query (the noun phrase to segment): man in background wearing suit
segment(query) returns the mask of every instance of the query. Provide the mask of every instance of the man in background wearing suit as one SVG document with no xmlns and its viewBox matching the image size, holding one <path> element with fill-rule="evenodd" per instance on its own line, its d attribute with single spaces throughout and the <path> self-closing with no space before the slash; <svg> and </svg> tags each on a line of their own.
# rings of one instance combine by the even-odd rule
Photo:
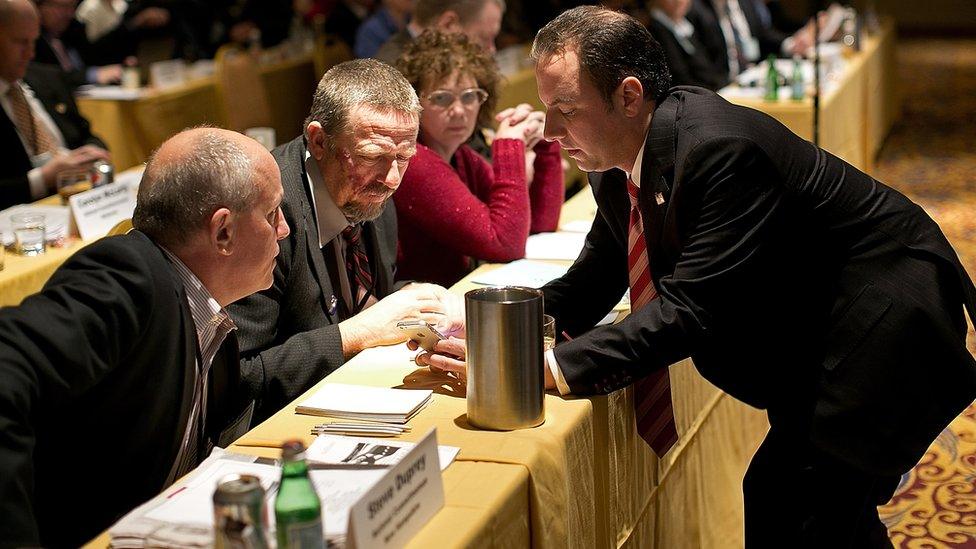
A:
<svg viewBox="0 0 976 549">
<path fill-rule="evenodd" d="M 406 340 L 396 323 L 405 319 L 423 319 L 450 331 L 452 321 L 461 322 L 458 297 L 433 284 L 410 284 L 398 291 L 394 284 L 394 264 L 397 253 L 396 212 L 390 200 L 416 150 L 420 104 L 411 86 L 395 68 L 370 58 L 341 63 L 325 73 L 316 91 L 304 135 L 274 150 L 285 192 L 282 209 L 293 233 L 282 242 L 271 288 L 229 307 L 240 330 L 242 369 L 255 397 L 263 401 L 257 420 L 281 408 L 363 349 Z"/>
<path fill-rule="evenodd" d="M 722 67 L 728 67 L 728 78 L 733 79 L 751 65 L 771 54 L 779 56 L 805 55 L 807 50 L 813 45 L 813 27 L 810 23 L 791 35 L 781 32 L 764 21 L 763 15 L 769 15 L 762 0 L 693 0 L 688 17 L 708 51 L 711 59 Z"/>
<path fill-rule="evenodd" d="M 692 85 L 717 90 L 728 84 L 726 65 L 719 66 L 713 61 L 704 45 L 695 33 L 695 29 L 685 17 L 691 4 L 691 0 L 650 0 L 647 4 L 650 11 L 650 19 L 647 25 L 648 29 L 664 50 L 674 85 Z"/>
<path fill-rule="evenodd" d="M 795 135 L 767 115 L 730 104 L 712 92 L 694 87 L 670 87 L 663 52 L 644 27 L 630 16 L 593 6 L 566 11 L 538 33 L 533 48 L 540 98 L 547 107 L 546 138 L 557 141 L 589 176 L 599 209 L 581 255 L 565 275 L 545 286 L 545 309 L 573 338 L 546 354 L 547 386 L 567 395 L 607 393 L 633 384 L 638 432 L 660 456 L 676 441 L 667 366 L 690 356 L 703 377 L 741 401 L 768 412 L 771 429 L 751 463 L 743 484 L 747 547 L 887 547 L 891 545 L 875 508 L 889 500 L 902 473 L 915 465 L 933 439 L 976 395 L 976 363 L 966 348 L 964 306 L 972 319 L 976 306 L 976 289 L 937 224 L 907 198 Z M 631 315 L 615 325 L 593 328 L 630 286 Z M 417 359 L 444 369 L 462 369 L 464 364 L 439 354 Z M 438 346 L 439 352 L 464 355 L 463 341 L 451 339 Z"/>
<path fill-rule="evenodd" d="M 5 162 L 0 163 L 0 208 L 42 198 L 54 193 L 58 174 L 78 170 L 88 170 L 95 161 L 110 159 L 102 143 L 90 133 L 88 123 L 78 112 L 71 95 L 71 86 L 67 85 L 59 71 L 43 67 L 32 67 L 28 75 L 28 66 L 34 55 L 34 45 L 39 33 L 38 15 L 30 0 L 0 0 L 0 108 L 0 150 L 4 151 Z M 26 74 L 30 80 L 30 86 L 23 82 Z"/>
<path fill-rule="evenodd" d="M 495 40 L 499 33 L 505 6 L 504 0 L 418 0 L 411 20 L 404 29 L 394 35 L 382 45 L 374 57 L 393 66 L 400 56 L 404 48 L 425 30 L 433 29 L 443 33 L 461 33 L 467 35 L 471 42 L 483 48 L 488 53 L 493 55 L 496 50 Z"/>
</svg>

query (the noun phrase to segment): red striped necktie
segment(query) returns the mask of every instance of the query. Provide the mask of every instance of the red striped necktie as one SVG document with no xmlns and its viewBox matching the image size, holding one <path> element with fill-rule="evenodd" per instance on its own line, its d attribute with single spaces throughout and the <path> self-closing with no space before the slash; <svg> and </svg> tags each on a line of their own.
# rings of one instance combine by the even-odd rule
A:
<svg viewBox="0 0 976 549">
<path fill-rule="evenodd" d="M 355 314 L 362 310 L 372 290 L 373 282 L 368 257 L 362 237 L 362 225 L 357 224 L 345 228 L 342 233 L 346 241 L 346 250 L 345 259 L 352 298 L 355 304 L 351 313 Z M 363 296 L 359 297 L 359 289 L 363 289 Z"/>
<path fill-rule="evenodd" d="M 668 368 L 665 368 L 635 382 L 634 398 L 635 412 L 638 433 L 660 457 L 678 441 L 672 406 Z M 627 186 L 631 204 L 628 239 L 628 258 L 631 312 L 635 311 L 658 297 L 650 272 L 646 242 L 638 203 L 639 189 L 629 178 Z"/>
</svg>

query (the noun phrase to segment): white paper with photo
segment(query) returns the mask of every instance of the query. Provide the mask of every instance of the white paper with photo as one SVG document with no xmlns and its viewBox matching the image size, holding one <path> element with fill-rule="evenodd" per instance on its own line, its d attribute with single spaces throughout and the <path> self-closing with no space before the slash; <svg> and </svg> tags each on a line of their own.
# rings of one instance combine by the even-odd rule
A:
<svg viewBox="0 0 976 549">
<path fill-rule="evenodd" d="M 399 462 L 416 444 L 412 442 L 385 439 L 331 435 L 319 435 L 306 451 L 306 458 L 311 462 L 328 465 L 347 466 L 391 466 Z M 445 469 L 453 462 L 461 448 L 450 446 L 438 445 L 438 453 L 441 469 Z"/>
</svg>

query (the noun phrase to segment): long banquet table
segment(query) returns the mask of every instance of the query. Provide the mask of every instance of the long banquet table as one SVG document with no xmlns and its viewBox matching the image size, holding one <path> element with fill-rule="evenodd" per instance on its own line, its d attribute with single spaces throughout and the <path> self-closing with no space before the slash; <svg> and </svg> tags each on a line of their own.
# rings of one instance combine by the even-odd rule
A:
<svg viewBox="0 0 976 549">
<path fill-rule="evenodd" d="M 741 480 L 745 467 L 768 427 L 763 413 L 737 402 L 700 378 L 688 360 L 671 367 L 676 420 L 680 435 L 679 443 L 659 461 L 635 433 L 631 390 L 621 390 L 610 395 L 584 398 L 545 396 L 546 422 L 537 428 L 507 432 L 482 431 L 468 425 L 462 387 L 452 378 L 417 368 L 404 344 L 364 351 L 320 383 L 346 383 L 387 387 L 430 388 L 436 392 L 431 403 L 409 423 L 414 428 L 403 440 L 415 440 L 436 426 L 439 443 L 461 447 L 457 460 L 444 472 L 446 506 L 413 540 L 409 547 L 670 547 L 742 547 Z M 311 443 L 310 429 L 323 418 L 294 414 L 294 406 L 304 395 L 238 440 L 242 443 L 300 437 Z M 590 192 L 583 191 L 565 204 L 562 223 L 592 216 L 596 210 Z M 230 451 L 276 458 L 278 450 L 233 444 Z M 452 289 L 461 293 L 472 286 L 471 275 Z M 92 543 L 93 547 L 107 546 L 107 533 Z"/>
</svg>

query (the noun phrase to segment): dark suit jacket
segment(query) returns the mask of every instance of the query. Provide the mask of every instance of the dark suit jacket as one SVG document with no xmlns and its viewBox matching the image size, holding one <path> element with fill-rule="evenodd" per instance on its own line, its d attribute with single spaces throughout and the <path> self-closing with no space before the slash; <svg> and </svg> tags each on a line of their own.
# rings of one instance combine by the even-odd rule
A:
<svg viewBox="0 0 976 549">
<path fill-rule="evenodd" d="M 574 339 L 555 348 L 556 359 L 574 394 L 608 393 L 689 356 L 704 377 L 733 396 L 755 407 L 768 409 L 774 425 L 781 421 L 805 430 L 814 445 L 850 463 L 883 474 L 898 474 L 913 466 L 941 429 L 976 397 L 976 365 L 965 346 L 964 303 L 972 319 L 976 306 L 976 290 L 938 226 L 909 199 L 798 137 L 767 115 L 730 104 L 705 89 L 676 87 L 654 112 L 643 158 L 640 201 L 652 275 L 660 297 L 616 325 L 586 331 L 610 309 L 628 286 L 626 248 L 629 205 L 622 172 L 616 170 L 590 176 L 599 210 L 580 257 L 565 276 L 545 286 L 546 310 Z"/>
<path fill-rule="evenodd" d="M 714 5 L 710 0 L 692 0 L 692 4 L 686 18 L 695 26 L 696 34 L 707 49 L 709 58 L 720 68 L 724 68 L 727 77 L 729 59 L 725 40 Z M 771 54 L 778 55 L 783 41 L 787 36 L 769 25 L 764 27 L 753 3 L 761 0 L 737 0 L 747 22 L 750 32 L 759 44 L 761 59 Z"/>
<path fill-rule="evenodd" d="M 333 281 L 324 255 L 318 244 L 318 231 L 306 183 L 304 139 L 299 137 L 272 151 L 281 171 L 284 196 L 282 211 L 291 231 L 289 236 L 281 241 L 271 288 L 234 303 L 228 309 L 239 329 L 243 374 L 253 396 L 261 401 L 256 419 L 260 420 L 281 408 L 345 362 L 338 323 L 348 317 L 343 308 L 342 297 Z M 364 223 L 364 239 L 374 272 L 377 298 L 382 298 L 393 291 L 397 240 L 395 209 L 391 202 L 376 221 Z M 338 308 L 331 312 L 333 300 L 338 301 Z"/>
<path fill-rule="evenodd" d="M 79 112 L 71 92 L 72 88 L 65 80 L 65 74 L 57 67 L 32 64 L 24 78 L 64 136 L 66 148 L 73 149 L 88 143 L 104 147 L 103 143 L 91 133 L 89 123 Z M 14 125 L 4 110 L 0 108 L 0 150 L 4 151 L 5 162 L 0 162 L 0 209 L 32 200 L 28 186 L 27 175 L 33 166 Z"/>
<path fill-rule="evenodd" d="M 76 20 L 72 20 L 71 24 L 59 38 L 68 53 L 76 55 L 80 63 L 69 70 L 64 71 L 48 37 L 43 32 L 35 43 L 34 63 L 53 66 L 66 73 L 65 80 L 72 88 L 88 83 L 86 69 L 91 66 L 97 66 L 121 63 L 125 57 L 135 53 L 135 36 L 123 23 L 94 42 L 90 42 L 85 33 L 84 24 Z"/>
<path fill-rule="evenodd" d="M 689 40 L 695 50 L 690 53 L 684 49 L 672 31 L 652 17 L 648 24 L 648 29 L 664 50 L 674 85 L 690 85 L 703 87 L 713 90 L 717 90 L 728 83 L 727 74 L 727 66 L 720 67 L 710 60 L 708 51 L 696 35 L 692 35 Z"/>
<path fill-rule="evenodd" d="M 0 546 L 78 546 L 99 533 L 116 519 L 162 490 L 179 449 L 192 403 L 197 338 L 182 282 L 162 252 L 147 236 L 134 230 L 129 235 L 103 239 L 77 252 L 51 278 L 42 291 L 17 306 L 0 310 L 0 455 Z M 216 434 L 248 404 L 237 396 L 240 383 L 235 339 L 231 335 L 213 362 L 208 418 L 210 439 L 225 444 L 243 432 Z"/>
</svg>

